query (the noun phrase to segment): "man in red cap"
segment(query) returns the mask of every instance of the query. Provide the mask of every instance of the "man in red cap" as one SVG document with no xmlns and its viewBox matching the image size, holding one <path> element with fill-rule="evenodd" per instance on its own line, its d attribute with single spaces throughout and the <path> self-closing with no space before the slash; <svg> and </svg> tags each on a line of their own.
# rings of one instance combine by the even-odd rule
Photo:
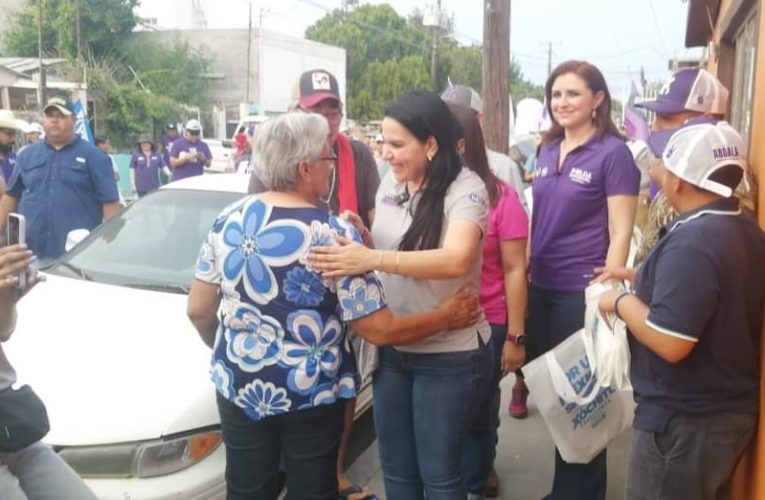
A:
<svg viewBox="0 0 765 500">
<path fill-rule="evenodd" d="M 326 199 L 320 199 L 321 204 L 329 211 L 335 214 L 342 214 L 349 211 L 359 215 L 367 228 L 371 227 L 375 211 L 375 197 L 380 183 L 380 179 L 374 156 L 366 144 L 352 139 L 339 132 L 343 114 L 343 105 L 341 101 L 338 80 L 329 72 L 321 68 L 304 72 L 297 83 L 296 110 L 322 115 L 328 121 L 330 132 L 329 140 L 337 160 L 330 184 L 330 192 Z M 355 413 L 355 399 L 349 399 L 346 406 L 345 425 L 338 452 L 338 482 L 340 499 L 357 500 L 376 498 L 365 489 L 353 483 L 345 472 L 345 455 Z M 248 193 L 267 192 L 267 188 L 254 172 L 250 178 Z"/>
</svg>

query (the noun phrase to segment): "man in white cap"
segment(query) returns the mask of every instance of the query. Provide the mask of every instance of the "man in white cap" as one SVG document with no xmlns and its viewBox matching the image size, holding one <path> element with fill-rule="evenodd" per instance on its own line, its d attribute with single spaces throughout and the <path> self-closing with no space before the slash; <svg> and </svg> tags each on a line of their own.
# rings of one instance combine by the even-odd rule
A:
<svg viewBox="0 0 765 500">
<path fill-rule="evenodd" d="M 16 161 L 16 156 L 13 151 L 17 130 L 19 129 L 17 121 L 11 111 L 5 110 L 0 110 L 0 174 L 2 174 L 2 181 L 0 194 L 4 193 L 6 185 L 12 174 Z"/>
<path fill-rule="evenodd" d="M 169 161 L 172 172 L 172 181 L 203 174 L 204 167 L 209 167 L 212 160 L 212 154 L 207 144 L 200 138 L 202 130 L 201 123 L 195 119 L 191 119 L 186 123 L 184 136 L 176 139 L 171 145 L 169 157 Z"/>
<path fill-rule="evenodd" d="M 521 174 L 521 170 L 516 162 L 507 155 L 491 150 L 487 148 L 487 156 L 489 163 L 491 169 L 497 177 L 510 184 L 519 195 L 523 194 L 524 190 L 523 180 Z M 441 97 L 444 101 L 449 102 L 472 109 L 475 112 L 480 123 L 483 124 L 482 100 L 478 92 L 470 87 L 462 85 L 457 85 L 450 83 L 446 90 L 442 93 Z M 522 196 L 520 200 L 524 201 Z"/>
<path fill-rule="evenodd" d="M 664 142 L 682 126 L 692 123 L 715 123 L 723 118 L 728 106 L 729 92 L 715 76 L 703 69 L 682 69 L 672 75 L 669 80 L 654 99 L 636 103 L 635 106 L 654 112 L 655 118 L 651 133 L 654 143 L 660 136 Z M 660 229 L 677 216 L 654 181 L 649 190 L 649 197 L 642 202 L 649 203 L 646 223 L 643 228 L 643 240 L 637 255 L 637 262 L 641 261 L 656 243 Z M 751 192 L 736 193 L 748 207 L 752 209 Z M 644 152 L 636 152 L 636 161 L 639 155 Z"/>
<path fill-rule="evenodd" d="M 600 279 L 630 279 L 634 292 L 614 290 L 601 296 L 600 310 L 624 320 L 630 332 L 631 376 L 636 403 L 632 448 L 626 488 L 626 499 L 661 498 L 665 500 L 728 498 L 730 476 L 753 435 L 759 408 L 759 357 L 763 303 L 765 299 L 765 235 L 733 195 L 746 170 L 743 139 L 727 122 L 684 125 L 669 138 L 652 136 L 648 143 L 660 159 L 653 163 L 651 173 L 678 216 L 638 270 L 606 269 Z"/>
<path fill-rule="evenodd" d="M 0 230 L 4 229 L 9 212 L 18 211 L 26 217 L 26 236 L 28 248 L 44 263 L 63 254 L 68 233 L 76 229 L 93 229 L 105 219 L 112 217 L 120 208 L 118 191 L 115 183 L 110 159 L 101 151 L 75 133 L 75 115 L 71 100 L 62 96 L 54 96 L 49 99 L 43 111 L 43 123 L 46 138 L 31 145 L 19 154 L 13 174 L 8 180 L 7 191 L 0 201 Z"/>
</svg>

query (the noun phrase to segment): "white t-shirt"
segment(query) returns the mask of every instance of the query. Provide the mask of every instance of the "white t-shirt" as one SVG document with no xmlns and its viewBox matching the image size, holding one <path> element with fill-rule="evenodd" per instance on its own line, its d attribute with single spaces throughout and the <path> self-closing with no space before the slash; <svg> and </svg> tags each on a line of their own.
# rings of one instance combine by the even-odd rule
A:
<svg viewBox="0 0 765 500">
<path fill-rule="evenodd" d="M 483 248 L 478 248 L 468 273 L 461 277 L 447 280 L 423 280 L 395 274 L 379 273 L 380 280 L 383 284 L 389 308 L 395 315 L 412 314 L 434 310 L 467 282 L 479 290 Z M 384 250 L 397 250 L 401 239 L 411 224 L 410 201 L 398 205 L 397 197 L 405 192 L 405 184 L 396 182 L 390 172 L 382 181 L 376 197 L 376 212 L 372 231 L 376 248 Z M 442 244 L 449 223 L 458 220 L 473 221 L 484 233 L 489 212 L 487 191 L 483 182 L 474 172 L 464 168 L 448 189 L 444 201 L 444 218 L 440 243 Z M 415 344 L 395 347 L 400 351 L 418 353 L 459 352 L 477 349 L 479 334 L 485 343 L 489 342 L 490 328 L 483 315 L 478 324 L 467 328 L 440 332 Z"/>
</svg>

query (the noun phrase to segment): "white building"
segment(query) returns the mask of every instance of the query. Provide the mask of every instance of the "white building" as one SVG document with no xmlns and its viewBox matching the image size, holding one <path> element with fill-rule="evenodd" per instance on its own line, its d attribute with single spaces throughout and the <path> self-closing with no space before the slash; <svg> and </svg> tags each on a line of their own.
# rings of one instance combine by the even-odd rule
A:
<svg viewBox="0 0 765 500">
<path fill-rule="evenodd" d="M 195 30 L 207 28 L 207 15 L 206 15 L 208 0 L 165 0 L 161 2 L 143 2 L 136 13 L 147 21 L 144 25 L 151 29 L 168 30 Z"/>
<path fill-rule="evenodd" d="M 161 43 L 170 44 L 179 39 L 197 49 L 209 60 L 210 66 L 206 75 L 198 75 L 210 81 L 209 98 L 211 109 L 201 110 L 203 118 L 212 122 L 213 134 L 206 135 L 219 138 L 229 138 L 242 115 L 253 114 L 273 115 L 284 113 L 291 104 L 293 87 L 302 72 L 313 69 L 325 69 L 336 76 L 343 102 L 346 90 L 346 53 L 344 49 L 274 32 L 253 30 L 248 38 L 248 29 L 209 29 L 202 30 L 143 31 L 136 36 L 149 37 Z"/>
</svg>

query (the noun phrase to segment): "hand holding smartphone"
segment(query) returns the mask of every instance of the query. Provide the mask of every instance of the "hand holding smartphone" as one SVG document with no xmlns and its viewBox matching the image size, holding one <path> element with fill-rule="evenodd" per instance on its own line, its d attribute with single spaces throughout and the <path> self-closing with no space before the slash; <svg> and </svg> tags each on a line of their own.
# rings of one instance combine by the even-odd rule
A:
<svg viewBox="0 0 765 500">
<path fill-rule="evenodd" d="M 14 213 L 10 213 L 7 218 L 6 231 L 6 241 L 8 246 L 19 244 L 25 244 L 26 220 L 22 214 Z M 26 271 L 22 271 L 18 276 L 18 283 L 15 287 L 23 291 L 26 287 Z"/>
</svg>

